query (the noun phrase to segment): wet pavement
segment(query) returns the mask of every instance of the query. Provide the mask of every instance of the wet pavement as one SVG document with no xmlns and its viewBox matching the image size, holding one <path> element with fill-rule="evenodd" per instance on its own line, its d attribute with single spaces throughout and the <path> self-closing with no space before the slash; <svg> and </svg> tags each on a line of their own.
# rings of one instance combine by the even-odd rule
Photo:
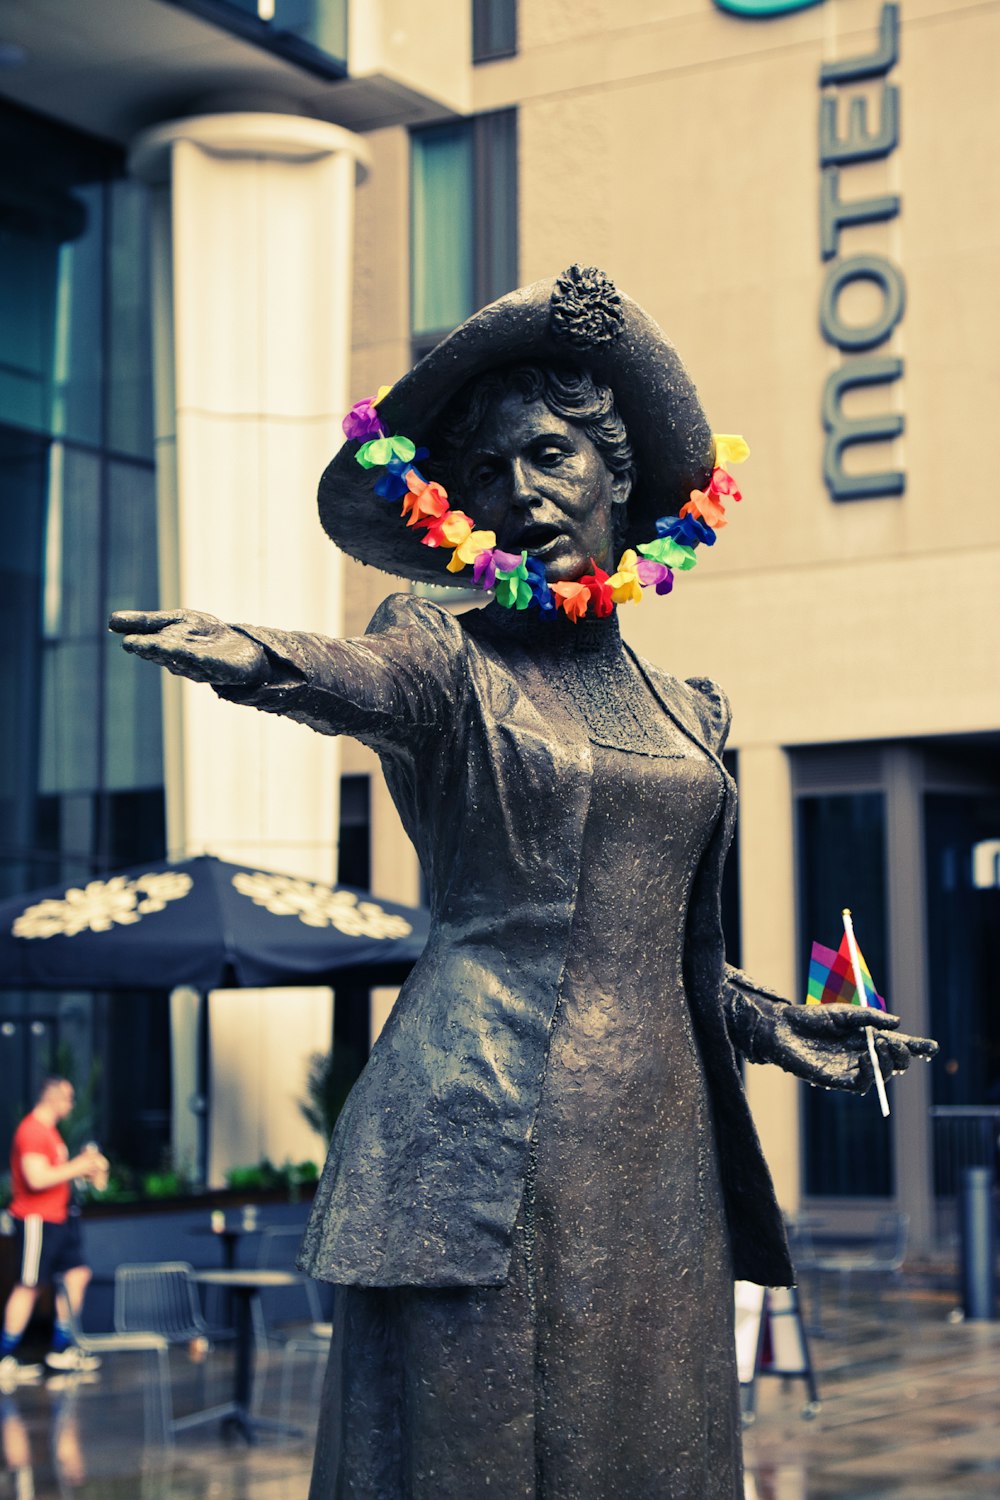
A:
<svg viewBox="0 0 1000 1500">
<path fill-rule="evenodd" d="M 848 1305 L 824 1307 L 824 1337 L 809 1340 L 820 1386 L 821 1407 L 810 1419 L 802 1416 L 807 1391 L 799 1380 L 760 1379 L 756 1419 L 746 1431 L 747 1500 L 950 1500 L 954 1497 L 1000 1497 L 1000 1323 L 960 1323 L 949 1319 L 957 1301 L 953 1292 L 909 1287 L 878 1300 L 871 1292 L 853 1291 Z M 215 1423 L 180 1434 L 173 1450 L 143 1442 L 145 1383 L 139 1356 L 119 1355 L 107 1359 L 99 1380 L 65 1377 L 0 1398 L 0 1497 L 4 1500 L 212 1500 L 305 1500 L 310 1466 L 316 1361 L 305 1357 L 295 1363 L 289 1415 L 305 1429 L 303 1437 L 263 1440 L 251 1448 L 238 1438 L 226 1439 Z M 232 1353 L 224 1346 L 196 1364 L 182 1348 L 170 1355 L 176 1415 L 226 1400 L 231 1391 Z M 281 1357 L 271 1357 L 259 1386 L 259 1413 L 276 1417 L 280 1407 Z"/>
</svg>

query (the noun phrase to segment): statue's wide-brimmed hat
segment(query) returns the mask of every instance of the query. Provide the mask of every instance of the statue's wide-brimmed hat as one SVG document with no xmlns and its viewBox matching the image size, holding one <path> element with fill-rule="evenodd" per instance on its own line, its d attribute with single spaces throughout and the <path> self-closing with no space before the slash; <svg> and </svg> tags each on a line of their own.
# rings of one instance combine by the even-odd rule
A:
<svg viewBox="0 0 1000 1500">
<path fill-rule="evenodd" d="M 656 518 L 676 513 L 694 488 L 705 488 L 714 463 L 711 432 L 692 382 L 677 353 L 654 320 L 598 270 L 572 266 L 559 277 L 543 279 L 500 298 L 468 319 L 401 378 L 378 404 L 377 411 L 386 433 L 410 438 L 419 446 L 428 446 L 437 420 L 455 397 L 479 375 L 503 365 L 552 362 L 579 365 L 611 389 L 632 443 L 637 476 L 628 504 L 628 546 L 653 538 Z M 474 587 L 470 573 L 446 573 L 447 550 L 425 547 L 400 516 L 399 502 L 389 503 L 374 492 L 379 471 L 362 468 L 354 459 L 360 443 L 348 440 L 330 463 L 321 479 L 318 498 L 321 521 L 329 536 L 349 555 L 375 567 L 417 581 Z M 462 507 L 461 495 L 451 495 L 452 505 Z"/>
</svg>

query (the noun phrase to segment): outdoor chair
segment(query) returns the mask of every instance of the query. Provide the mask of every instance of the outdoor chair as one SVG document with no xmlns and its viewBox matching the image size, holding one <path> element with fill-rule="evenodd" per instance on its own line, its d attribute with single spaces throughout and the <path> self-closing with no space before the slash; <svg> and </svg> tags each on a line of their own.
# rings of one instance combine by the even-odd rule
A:
<svg viewBox="0 0 1000 1500">
<path fill-rule="evenodd" d="M 74 1341 L 81 1352 L 103 1358 L 124 1353 L 143 1354 L 155 1357 L 156 1381 L 142 1381 L 144 1401 L 144 1428 L 147 1442 L 160 1442 L 168 1446 L 172 1443 L 174 1428 L 169 1363 L 169 1344 L 164 1336 L 153 1331 L 110 1332 L 93 1333 L 83 1331 L 73 1310 L 61 1277 L 57 1278 L 61 1312 L 66 1318 Z"/>
<path fill-rule="evenodd" d="M 333 1323 L 324 1319 L 319 1291 L 313 1279 L 304 1275 L 295 1287 L 271 1291 L 263 1290 L 256 1305 L 258 1348 L 264 1352 L 275 1345 L 283 1351 L 280 1409 L 281 1420 L 288 1422 L 295 1358 L 303 1355 L 316 1360 L 313 1389 L 315 1403 L 333 1333 Z M 295 1255 L 302 1238 L 302 1228 L 271 1227 L 262 1232 L 256 1264 L 259 1269 L 293 1270 Z"/>
<path fill-rule="evenodd" d="M 123 1263 L 116 1268 L 114 1291 L 114 1324 L 118 1335 L 157 1334 L 168 1344 L 199 1345 L 205 1350 L 211 1347 L 210 1331 L 201 1313 L 192 1266 L 186 1262 Z M 194 1413 L 172 1421 L 174 1432 L 218 1418 L 230 1410 L 227 1404 Z"/>
<path fill-rule="evenodd" d="M 908 1241 L 909 1219 L 905 1213 L 891 1212 L 879 1217 L 869 1238 L 838 1247 L 822 1243 L 822 1224 L 808 1216 L 788 1221 L 788 1226 L 793 1262 L 800 1277 L 811 1277 L 811 1333 L 822 1333 L 820 1288 L 823 1276 L 838 1277 L 841 1316 L 846 1313 L 851 1278 L 867 1277 L 873 1285 L 880 1287 L 879 1304 L 882 1312 L 882 1293 L 891 1281 L 900 1279 Z"/>
</svg>

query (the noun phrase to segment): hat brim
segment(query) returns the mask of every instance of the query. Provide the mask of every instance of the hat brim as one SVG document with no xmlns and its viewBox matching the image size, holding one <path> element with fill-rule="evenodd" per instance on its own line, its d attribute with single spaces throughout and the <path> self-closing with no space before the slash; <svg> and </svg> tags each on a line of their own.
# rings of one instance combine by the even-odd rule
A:
<svg viewBox="0 0 1000 1500">
<path fill-rule="evenodd" d="M 547 278 L 508 294 L 470 317 L 403 376 L 378 404 L 378 414 L 388 435 L 405 435 L 420 447 L 451 400 L 476 377 L 493 368 L 514 363 L 556 361 L 585 367 L 595 380 L 610 387 L 632 444 L 637 477 L 628 503 L 628 545 L 651 540 L 657 517 L 676 513 L 694 488 L 706 486 L 713 466 L 712 434 L 693 384 L 672 344 L 645 311 L 620 292 L 621 326 L 617 337 L 592 343 L 568 342 L 553 325 L 550 302 L 557 278 Z M 379 471 L 366 470 L 355 461 L 359 443 L 347 441 L 322 474 L 318 496 L 320 518 L 328 535 L 345 553 L 365 563 L 411 580 L 473 588 L 471 569 L 457 575 L 445 571 L 450 551 L 422 546 L 416 533 L 401 519 L 399 501 L 387 502 L 373 490 Z M 452 496 L 454 506 L 461 509 L 461 496 Z"/>
</svg>

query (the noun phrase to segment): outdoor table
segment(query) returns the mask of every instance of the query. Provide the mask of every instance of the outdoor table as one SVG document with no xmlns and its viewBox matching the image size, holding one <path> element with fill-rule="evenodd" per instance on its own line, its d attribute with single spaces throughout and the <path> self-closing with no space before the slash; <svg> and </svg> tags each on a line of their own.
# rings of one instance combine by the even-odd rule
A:
<svg viewBox="0 0 1000 1500">
<path fill-rule="evenodd" d="M 241 1219 L 234 1222 L 227 1220 L 220 1230 L 210 1225 L 196 1225 L 189 1232 L 201 1237 L 208 1237 L 219 1241 L 223 1268 L 229 1271 L 236 1269 L 239 1243 L 246 1237 L 261 1234 L 263 1226 L 257 1221 L 249 1228 Z M 227 1290 L 222 1298 L 221 1313 L 221 1326 L 229 1330 L 234 1325 L 232 1292 Z"/>
<path fill-rule="evenodd" d="M 254 1416 L 251 1412 L 254 1366 L 253 1307 L 262 1290 L 297 1285 L 304 1279 L 299 1273 L 264 1269 L 210 1269 L 193 1272 L 195 1279 L 202 1285 L 224 1287 L 232 1296 L 235 1308 L 236 1356 L 233 1399 L 218 1409 L 219 1419 L 237 1427 L 249 1444 L 254 1442 L 259 1432 L 266 1431 L 301 1435 L 302 1428 L 286 1423 Z"/>
</svg>

